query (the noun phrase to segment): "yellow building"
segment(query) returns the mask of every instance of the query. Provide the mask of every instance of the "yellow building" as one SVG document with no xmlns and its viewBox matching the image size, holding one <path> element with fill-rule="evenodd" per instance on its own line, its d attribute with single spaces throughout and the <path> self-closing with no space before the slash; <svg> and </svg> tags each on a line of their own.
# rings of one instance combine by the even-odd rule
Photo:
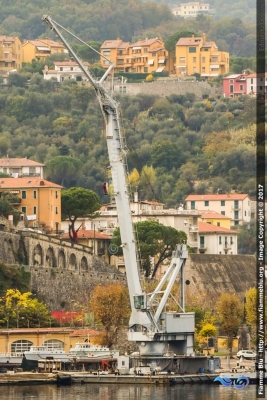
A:
<svg viewBox="0 0 267 400">
<path fill-rule="evenodd" d="M 231 218 L 228 217 L 215 211 L 209 210 L 199 210 L 200 215 L 199 220 L 199 221 L 209 223 L 213 225 L 222 227 L 223 228 L 230 229 Z"/>
<path fill-rule="evenodd" d="M 181 77 L 191 75 L 195 73 L 199 74 L 204 78 L 211 78 L 229 72 L 229 53 L 219 51 L 214 41 L 206 41 L 206 36 L 204 33 L 202 36 L 198 37 L 193 36 L 179 39 L 176 45 L 176 64 L 175 62 L 176 75 Z"/>
<path fill-rule="evenodd" d="M 37 60 L 41 60 L 45 59 L 52 54 L 65 53 L 67 52 L 62 44 L 46 38 L 47 39 L 27 40 L 27 41 L 23 43 L 22 47 L 23 51 L 23 62 L 30 63 L 31 63 L 33 59 Z"/>
<path fill-rule="evenodd" d="M 8 36 L 0 36 L 0 71 L 6 71 L 6 72 L 16 69 L 14 70 L 19 70 L 22 66 L 23 57 L 22 56 L 22 44 L 19 38 L 18 37 Z"/>
<path fill-rule="evenodd" d="M 103 68 L 107 69 L 110 64 L 108 60 L 112 61 L 114 64 L 114 73 L 125 72 L 150 73 L 156 71 L 156 72 L 169 71 L 170 69 L 170 61 L 167 52 L 164 47 L 164 42 L 159 38 L 151 38 L 153 39 L 140 40 L 132 45 L 128 42 L 124 42 L 120 39 L 114 40 L 108 40 L 103 43 L 100 49 L 101 54 L 107 59 L 101 57 L 101 63 Z"/>
<path fill-rule="evenodd" d="M 74 327 L 56 327 L 54 328 L 25 328 L 3 329 L 0 330 L 0 353 L 20 353 L 24 351 L 29 350 L 30 346 L 40 346 L 44 345 L 50 348 L 63 348 L 68 354 L 71 347 L 75 347 L 76 342 L 84 342 L 88 338 L 93 345 L 95 343 L 95 339 L 101 332 L 87 328 L 81 329 Z"/>
<path fill-rule="evenodd" d="M 12 205 L 27 216 L 29 222 L 29 226 L 39 227 L 43 227 L 48 231 L 59 230 L 61 221 L 61 192 L 62 186 L 56 184 L 41 178 L 33 177 L 28 177 L 26 178 L 0 178 L 0 197 L 3 192 L 9 192 L 15 196 L 14 201 Z"/>
</svg>

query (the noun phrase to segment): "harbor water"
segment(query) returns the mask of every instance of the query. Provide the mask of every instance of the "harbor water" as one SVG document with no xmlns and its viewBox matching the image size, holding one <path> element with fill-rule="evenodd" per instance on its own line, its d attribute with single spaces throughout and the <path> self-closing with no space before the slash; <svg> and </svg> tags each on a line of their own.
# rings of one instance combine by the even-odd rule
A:
<svg viewBox="0 0 267 400">
<path fill-rule="evenodd" d="M 0 399 L 3 400 L 186 400 L 207 400 L 211 399 L 222 400 L 256 400 L 256 385 L 249 385 L 242 389 L 236 389 L 233 387 L 224 387 L 220 385 L 213 384 L 191 385 L 190 384 L 173 386 L 166 386 L 110 384 L 101 385 L 95 384 L 83 384 L 85 385 L 76 384 L 69 386 L 60 386 L 48 385 L 14 386 L 0 386 Z"/>
</svg>

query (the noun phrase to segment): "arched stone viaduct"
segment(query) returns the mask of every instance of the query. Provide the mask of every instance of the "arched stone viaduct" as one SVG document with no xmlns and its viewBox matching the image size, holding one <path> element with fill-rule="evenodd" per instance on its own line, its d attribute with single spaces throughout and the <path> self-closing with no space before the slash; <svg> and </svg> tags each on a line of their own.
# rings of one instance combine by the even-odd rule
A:
<svg viewBox="0 0 267 400">
<path fill-rule="evenodd" d="M 37 293 L 40 299 L 44 299 L 51 309 L 56 310 L 72 310 L 74 302 L 81 302 L 89 300 L 91 290 L 98 284 L 104 285 L 108 283 L 117 282 L 126 285 L 126 276 L 97 256 L 93 255 L 90 247 L 72 243 L 44 235 L 27 232 L 27 234 L 23 233 L 26 253 L 27 253 L 29 267 L 31 274 L 31 290 Z"/>
</svg>

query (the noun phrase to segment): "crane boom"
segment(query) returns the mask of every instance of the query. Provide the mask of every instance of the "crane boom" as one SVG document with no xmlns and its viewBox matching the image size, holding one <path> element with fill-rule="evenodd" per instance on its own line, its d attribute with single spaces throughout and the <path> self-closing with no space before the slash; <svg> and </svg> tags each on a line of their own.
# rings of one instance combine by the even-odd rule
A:
<svg viewBox="0 0 267 400">
<path fill-rule="evenodd" d="M 137 342 L 141 354 L 163 355 L 166 344 L 173 344 L 173 349 L 178 353 L 187 354 L 193 352 L 194 320 L 193 313 L 184 313 L 184 304 L 183 283 L 181 293 L 181 304 L 177 303 L 180 307 L 182 313 L 172 312 L 162 312 L 165 306 L 173 285 L 179 272 L 181 273 L 181 281 L 183 282 L 183 272 L 187 254 L 186 245 L 177 245 L 170 267 L 154 292 L 150 295 L 142 292 L 139 273 L 140 269 L 137 243 L 132 221 L 132 215 L 130 205 L 130 190 L 127 178 L 126 159 L 127 147 L 121 127 L 121 112 L 119 103 L 111 97 L 102 84 L 115 65 L 109 59 L 105 58 L 111 64 L 100 80 L 95 79 L 90 70 L 86 68 L 81 60 L 69 44 L 61 32 L 61 29 L 89 47 L 91 47 L 55 21 L 49 15 L 44 15 L 42 19 L 59 38 L 78 65 L 95 90 L 106 125 L 106 138 L 108 153 L 118 217 L 128 286 L 132 311 L 129 323 L 128 339 Z M 166 289 L 162 290 L 163 284 L 168 281 Z"/>
</svg>

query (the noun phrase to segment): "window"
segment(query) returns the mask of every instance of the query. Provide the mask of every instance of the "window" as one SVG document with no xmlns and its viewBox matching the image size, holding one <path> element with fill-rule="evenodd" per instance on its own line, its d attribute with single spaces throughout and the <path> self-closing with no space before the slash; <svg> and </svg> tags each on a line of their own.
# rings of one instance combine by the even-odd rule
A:
<svg viewBox="0 0 267 400">
<path fill-rule="evenodd" d="M 231 245 L 234 244 L 233 239 L 233 237 L 230 237 L 230 243 Z"/>
<path fill-rule="evenodd" d="M 222 243 L 222 239 L 220 235 L 219 237 L 219 243 L 221 246 Z"/>
<path fill-rule="evenodd" d="M 55 213 L 58 214 L 58 207 L 55 208 Z"/>
<path fill-rule="evenodd" d="M 56 200 L 58 197 L 58 193 L 59 192 L 55 191 L 55 196 Z"/>
<path fill-rule="evenodd" d="M 33 214 L 35 214 L 36 216 L 37 212 L 37 207 L 35 205 L 33 208 Z"/>
<path fill-rule="evenodd" d="M 189 47 L 189 53 L 196 53 L 196 47 Z"/>
<path fill-rule="evenodd" d="M 118 64 L 120 65 L 124 64 L 124 59 L 118 59 Z"/>
<path fill-rule="evenodd" d="M 195 208 L 195 201 L 191 201 L 191 209 L 194 210 Z"/>
<path fill-rule="evenodd" d="M 206 70 L 206 68 L 204 67 L 202 67 L 202 72 L 205 72 Z"/>
<path fill-rule="evenodd" d="M 196 62 L 196 57 L 193 57 L 193 62 Z"/>
<path fill-rule="evenodd" d="M 110 65 L 110 62 L 108 60 L 104 60 L 104 65 Z"/>
<path fill-rule="evenodd" d="M 22 210 L 23 213 L 26 213 L 26 207 L 24 205 L 21 210 Z"/>
<path fill-rule="evenodd" d="M 70 71 L 73 71 L 73 67 L 70 67 Z"/>
<path fill-rule="evenodd" d="M 103 53 L 104 56 L 109 56 L 111 52 L 110 50 L 104 50 Z"/>
<path fill-rule="evenodd" d="M 217 226 L 220 226 L 220 222 L 217 222 Z"/>
<path fill-rule="evenodd" d="M 234 211 L 234 219 L 237 220 L 238 220 L 238 211 Z"/>
<path fill-rule="evenodd" d="M 28 351 L 33 344 L 31 341 L 25 340 L 18 340 L 11 343 L 11 352 L 16 353 L 23 353 L 24 351 Z"/>
<path fill-rule="evenodd" d="M 36 199 L 37 197 L 37 193 L 35 189 L 33 192 L 33 198 Z"/>
<path fill-rule="evenodd" d="M 259 89 L 262 90 L 263 86 L 260 86 Z"/>
<path fill-rule="evenodd" d="M 19 168 L 14 168 L 12 169 L 13 173 L 19 173 Z"/>
<path fill-rule="evenodd" d="M 243 90 L 243 84 L 240 84 L 240 90 Z"/>
<path fill-rule="evenodd" d="M 204 236 L 200 236 L 200 248 L 204 248 L 205 244 L 205 237 Z"/>
<path fill-rule="evenodd" d="M 236 200 L 234 202 L 234 207 L 235 209 L 239 208 L 239 202 L 240 201 Z"/>
<path fill-rule="evenodd" d="M 205 62 L 206 61 L 206 57 L 202 57 L 202 62 Z"/>
<path fill-rule="evenodd" d="M 251 86 L 251 91 L 253 91 L 253 86 Z"/>
<path fill-rule="evenodd" d="M 221 214 L 224 215 L 225 215 L 225 211 L 221 211 Z"/>
<path fill-rule="evenodd" d="M 179 62 L 181 63 L 185 63 L 185 57 L 179 57 Z"/>
<path fill-rule="evenodd" d="M 218 56 L 211 56 L 211 62 L 218 62 Z"/>
<path fill-rule="evenodd" d="M 144 72 L 148 72 L 148 67 L 144 67 Z"/>
<path fill-rule="evenodd" d="M 144 53 L 148 53 L 148 48 L 144 48 Z"/>
<path fill-rule="evenodd" d="M 24 190 L 22 190 L 22 199 L 26 199 L 26 191 Z"/>
<path fill-rule="evenodd" d="M 233 93 L 234 86 L 232 85 L 230 85 L 230 93 Z"/>
<path fill-rule="evenodd" d="M 29 167 L 29 174 L 35 174 L 36 172 L 36 167 Z"/>
<path fill-rule="evenodd" d="M 232 79 L 230 79 L 229 82 L 232 83 L 235 81 Z"/>
<path fill-rule="evenodd" d="M 209 206 L 209 201 L 204 201 L 204 206 Z"/>
<path fill-rule="evenodd" d="M 246 216 L 246 211 L 244 211 L 244 216 Z"/>
<path fill-rule="evenodd" d="M 120 49 L 118 52 L 119 55 L 122 55 L 123 53 L 122 49 L 121 51 Z"/>
<path fill-rule="evenodd" d="M 253 84 L 253 78 L 251 78 L 251 84 Z"/>
<path fill-rule="evenodd" d="M 229 244 L 228 243 L 226 235 L 225 238 L 225 245 Z"/>
<path fill-rule="evenodd" d="M 222 200 L 221 202 L 221 206 L 225 206 L 225 200 Z"/>
<path fill-rule="evenodd" d="M 63 67 L 60 67 L 60 71 L 63 71 Z"/>
</svg>

